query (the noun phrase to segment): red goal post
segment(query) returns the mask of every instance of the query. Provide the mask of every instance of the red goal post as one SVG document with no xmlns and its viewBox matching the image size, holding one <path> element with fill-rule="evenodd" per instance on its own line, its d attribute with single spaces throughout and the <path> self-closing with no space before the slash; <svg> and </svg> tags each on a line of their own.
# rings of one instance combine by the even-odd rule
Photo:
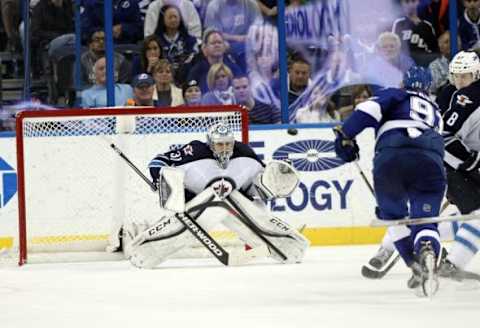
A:
<svg viewBox="0 0 480 328">
<path fill-rule="evenodd" d="M 233 129 L 237 140 L 248 143 L 248 114 L 244 107 L 234 105 L 224 106 L 201 106 L 166 108 L 149 108 L 139 107 L 38 111 L 23 111 L 17 116 L 16 129 L 18 189 L 18 241 L 14 243 L 19 253 L 19 265 L 23 265 L 32 254 L 44 254 L 39 262 L 50 261 L 54 253 L 62 253 L 67 262 L 73 253 L 97 252 L 102 253 L 107 245 L 112 223 L 126 218 L 140 220 L 158 216 L 158 202 L 156 197 L 107 144 L 113 142 L 146 174 L 148 163 L 155 155 L 172 149 L 195 139 L 204 141 L 208 126 L 217 122 L 227 122 Z"/>
</svg>

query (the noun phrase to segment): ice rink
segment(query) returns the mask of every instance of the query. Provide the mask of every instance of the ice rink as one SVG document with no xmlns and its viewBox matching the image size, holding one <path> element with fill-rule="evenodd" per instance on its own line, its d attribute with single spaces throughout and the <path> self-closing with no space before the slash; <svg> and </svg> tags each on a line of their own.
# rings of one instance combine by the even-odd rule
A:
<svg viewBox="0 0 480 328">
<path fill-rule="evenodd" d="M 265 327 L 320 327 L 324 328 L 345 327 L 413 328 L 418 327 L 476 327 L 480 313 L 480 284 L 471 282 L 463 284 L 442 280 L 439 291 L 433 300 L 418 297 L 405 287 L 409 274 L 403 263 L 397 266 L 383 280 L 373 281 L 362 278 L 360 274 L 361 265 L 375 252 L 376 246 L 315 247 L 309 250 L 303 265 L 281 265 L 268 261 L 240 267 L 223 267 L 213 259 L 191 260 L 171 260 L 154 270 L 142 270 L 134 268 L 127 261 L 54 264 L 33 264 L 22 267 L 0 267 L 0 328 L 44 327 L 114 327 L 159 327 L 163 328 L 184 327 L 240 327 L 244 328 Z M 469 269 L 480 273 L 480 261 L 477 257 Z"/>
</svg>

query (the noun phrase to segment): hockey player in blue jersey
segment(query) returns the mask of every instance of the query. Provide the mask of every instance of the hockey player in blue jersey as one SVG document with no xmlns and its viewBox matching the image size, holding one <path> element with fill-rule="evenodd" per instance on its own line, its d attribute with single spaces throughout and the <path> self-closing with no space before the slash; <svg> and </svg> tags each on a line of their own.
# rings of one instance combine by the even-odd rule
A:
<svg viewBox="0 0 480 328">
<path fill-rule="evenodd" d="M 433 217 L 438 215 L 446 186 L 446 176 L 443 164 L 444 144 L 441 134 L 442 122 L 437 105 L 430 101 L 426 94 L 431 84 L 431 73 L 426 69 L 414 66 L 407 71 L 403 80 L 403 89 L 383 89 L 373 98 L 356 106 L 353 114 L 343 124 L 334 129 L 336 134 L 335 147 L 337 155 L 347 162 L 356 161 L 359 157 L 359 149 L 354 137 L 366 128 L 373 127 L 376 132 L 376 141 L 373 174 L 375 194 L 377 205 L 376 214 L 380 220 L 394 220 L 408 217 L 412 218 Z M 410 226 L 395 226 L 391 228 L 395 246 L 405 262 L 412 270 L 413 275 L 407 283 L 410 288 L 422 287 L 423 293 L 428 296 L 432 296 L 438 288 L 437 269 L 436 265 L 441 247 L 436 223 Z"/>
<path fill-rule="evenodd" d="M 436 100 L 443 115 L 444 128 L 443 135 L 445 142 L 445 153 L 444 162 L 447 174 L 447 192 L 446 196 L 450 204 L 456 206 L 461 214 L 480 214 L 480 208 L 480 158 L 478 154 L 480 150 L 478 138 L 480 130 L 478 123 L 480 96 L 480 60 L 477 54 L 471 51 L 461 51 L 454 56 L 449 65 L 449 74 L 450 84 L 445 87 L 439 95 Z M 440 236 L 442 240 L 454 240 L 450 247 L 449 253 L 444 249 L 438 270 L 439 276 L 460 281 L 465 280 L 480 280 L 478 273 L 467 271 L 466 268 L 480 248 L 480 220 L 472 220 L 467 222 L 449 222 L 439 223 Z M 395 248 L 388 230 L 378 251 L 362 269 L 362 276 L 371 279 L 380 279 L 392 268 L 396 261 Z"/>
<path fill-rule="evenodd" d="M 290 164 L 279 161 L 271 161 L 265 165 L 257 156 L 250 146 L 236 141 L 230 127 L 224 123 L 217 123 L 210 127 L 207 136 L 207 142 L 195 140 L 177 149 L 158 155 L 150 162 L 149 167 L 153 182 L 158 186 L 163 217 L 150 224 L 143 225 L 133 222 L 126 224 L 124 228 L 125 255 L 135 267 L 153 268 L 167 259 L 180 250 L 192 244 L 194 237 L 171 211 L 181 214 L 200 206 L 204 206 L 195 219 L 196 223 L 207 232 L 220 224 L 237 234 L 243 243 L 253 248 L 247 252 L 239 250 L 235 256 L 231 256 L 228 265 L 245 263 L 255 257 L 270 257 L 282 263 L 293 263 L 301 261 L 309 244 L 308 240 L 297 231 L 281 220 L 270 215 L 265 208 L 264 200 L 287 197 L 298 185 L 298 175 Z M 249 218 L 258 231 L 254 233 L 236 213 L 232 219 L 232 212 L 223 208 L 214 208 L 213 201 L 237 205 Z M 174 210 L 167 204 L 176 204 L 174 208 L 184 208 L 184 210 Z"/>
</svg>

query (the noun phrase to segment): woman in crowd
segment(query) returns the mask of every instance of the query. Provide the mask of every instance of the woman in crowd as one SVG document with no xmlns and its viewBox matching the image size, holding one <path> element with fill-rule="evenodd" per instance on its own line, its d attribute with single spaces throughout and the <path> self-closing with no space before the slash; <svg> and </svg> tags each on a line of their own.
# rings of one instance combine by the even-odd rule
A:
<svg viewBox="0 0 480 328">
<path fill-rule="evenodd" d="M 162 49 L 160 45 L 160 41 L 156 35 L 150 35 L 144 39 L 142 45 L 141 52 L 139 56 L 134 57 L 132 64 L 132 76 L 136 76 L 142 73 L 152 74 L 153 68 L 158 61 L 163 58 Z"/>
<path fill-rule="evenodd" d="M 155 33 L 158 37 L 163 53 L 172 65 L 175 80 L 177 84 L 184 83 L 189 67 L 195 56 L 199 51 L 198 42 L 196 38 L 188 33 L 188 31 L 184 23 L 179 8 L 170 4 L 162 7 L 160 13 L 157 27 Z"/>
<path fill-rule="evenodd" d="M 164 59 L 160 59 L 153 68 L 153 77 L 155 81 L 156 86 L 153 98 L 155 100 L 157 100 L 159 107 L 171 107 L 181 105 L 185 102 L 184 101 L 182 95 L 182 90 L 176 86 L 173 82 L 173 78 L 171 65 L 168 60 Z"/>
<path fill-rule="evenodd" d="M 208 71 L 207 80 L 208 87 L 210 91 L 205 94 L 202 99 L 202 104 L 216 104 L 227 105 L 234 104 L 234 98 L 232 88 L 231 88 L 233 76 L 232 72 L 224 63 L 217 63 L 212 65 Z"/>
</svg>

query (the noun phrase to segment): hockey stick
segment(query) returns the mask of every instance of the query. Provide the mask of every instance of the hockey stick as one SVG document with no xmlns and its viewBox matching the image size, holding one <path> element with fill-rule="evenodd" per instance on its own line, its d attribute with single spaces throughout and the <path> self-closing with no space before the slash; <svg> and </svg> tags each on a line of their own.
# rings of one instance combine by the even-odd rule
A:
<svg viewBox="0 0 480 328">
<path fill-rule="evenodd" d="M 357 161 L 354 161 L 354 163 L 358 171 L 361 176 L 363 181 L 364 181 L 368 188 L 375 197 L 375 192 L 372 185 L 371 184 L 368 180 L 363 170 L 360 166 L 357 159 Z M 450 203 L 447 199 L 443 204 L 440 210 L 440 214 L 441 213 L 450 205 Z"/>
<path fill-rule="evenodd" d="M 401 258 L 400 254 L 397 254 L 391 262 L 382 270 L 378 270 L 366 265 L 362 266 L 362 270 L 361 272 L 363 277 L 370 279 L 380 279 L 384 277 L 393 267 L 400 259 Z"/>
<path fill-rule="evenodd" d="M 369 265 L 363 265 L 361 271 L 362 276 L 369 279 L 380 279 L 384 277 L 394 266 L 401 258 L 400 254 L 397 253 L 395 257 L 388 264 L 383 270 L 378 270 L 374 268 Z M 358 162 L 357 159 L 354 163 L 362 179 L 374 197 L 375 197 L 375 192 L 372 186 Z"/>
<path fill-rule="evenodd" d="M 369 226 L 376 227 L 386 227 L 406 225 L 412 225 L 425 224 L 445 222 L 460 221 L 467 221 L 480 219 L 480 214 L 465 214 L 467 215 L 451 216 L 438 216 L 434 217 L 414 218 L 409 218 L 397 220 L 373 220 Z"/>
<path fill-rule="evenodd" d="M 371 184 L 368 180 L 363 170 L 360 166 L 358 162 L 358 160 L 354 161 L 355 166 L 357 169 L 360 175 L 368 188 L 374 197 L 375 197 L 375 192 L 372 185 Z"/>
<path fill-rule="evenodd" d="M 452 278 L 460 281 L 469 280 L 480 281 L 480 274 L 474 272 L 463 270 L 461 270 Z M 446 277 L 440 276 L 440 278 L 448 278 Z"/>
<path fill-rule="evenodd" d="M 363 277 L 370 279 L 380 279 L 384 277 L 393 267 L 398 261 L 401 258 L 399 254 L 397 253 L 394 259 L 387 264 L 383 270 L 380 270 L 375 268 L 368 264 L 363 266 L 362 265 L 362 270 L 361 272 Z M 450 203 L 447 199 L 443 204 L 440 210 L 440 214 L 442 214 L 450 204 Z"/>
<path fill-rule="evenodd" d="M 369 265 L 362 266 L 361 272 L 364 277 L 371 279 L 380 279 L 384 277 L 395 265 L 401 258 L 400 254 L 397 253 L 394 258 L 394 259 L 390 261 L 386 267 L 382 270 L 378 270 L 374 268 Z M 366 185 L 371 192 L 373 196 L 375 196 L 375 192 L 372 185 L 367 178 L 363 170 L 359 164 L 358 160 L 353 162 L 363 180 Z M 450 205 L 449 200 L 445 201 L 440 210 L 440 214 Z M 376 220 L 372 222 L 382 222 L 384 221 Z M 372 224 L 371 224 L 371 226 L 377 226 Z"/>
<path fill-rule="evenodd" d="M 413 225 L 435 223 L 441 222 L 462 221 L 466 221 L 471 220 L 480 219 L 480 215 L 464 215 L 452 217 L 446 217 L 442 216 L 423 218 L 412 219 L 390 220 L 378 220 L 376 219 L 371 222 L 370 226 L 375 227 L 385 227 L 403 225 Z M 375 194 L 374 189 L 361 168 L 357 160 L 354 163 L 362 178 L 365 183 L 374 196 Z M 448 199 L 442 206 L 440 212 L 441 214 L 450 204 Z"/>
<path fill-rule="evenodd" d="M 157 191 L 157 186 L 144 175 L 137 167 L 115 144 L 110 142 L 110 147 L 128 164 L 137 174 L 137 175 L 145 181 L 153 191 Z"/>
<path fill-rule="evenodd" d="M 221 246 L 197 223 L 186 213 L 177 213 L 175 216 L 196 239 L 207 248 L 208 251 L 214 256 L 223 264 L 227 266 L 229 263 L 229 253 Z M 134 171 L 153 191 L 157 191 L 158 189 L 156 185 L 148 179 L 126 155 L 113 143 L 111 143 L 110 146 Z"/>
</svg>

